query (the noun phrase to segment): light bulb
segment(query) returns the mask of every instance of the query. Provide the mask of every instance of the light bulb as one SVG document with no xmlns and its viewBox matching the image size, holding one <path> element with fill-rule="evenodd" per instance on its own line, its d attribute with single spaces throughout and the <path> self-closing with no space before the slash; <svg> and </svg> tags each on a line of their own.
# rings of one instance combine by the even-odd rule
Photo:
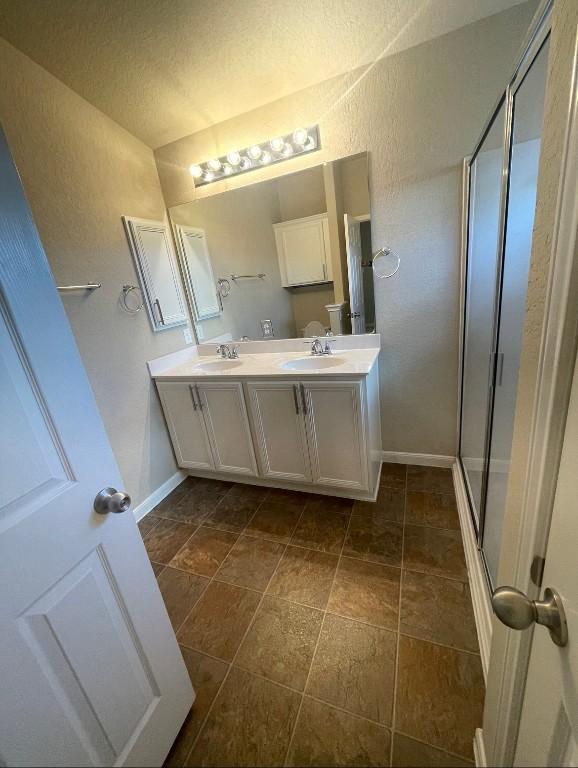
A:
<svg viewBox="0 0 578 768">
<path fill-rule="evenodd" d="M 228 152 L 227 158 L 229 162 L 232 166 L 238 166 L 241 162 L 241 156 L 239 152 L 237 151 L 233 151 L 229 153 Z"/>
<path fill-rule="evenodd" d="M 262 153 L 261 147 L 257 145 L 255 145 L 249 149 L 247 153 L 252 160 L 256 160 L 260 158 Z"/>
<path fill-rule="evenodd" d="M 302 128 L 299 128 L 294 131 L 293 136 L 293 142 L 298 145 L 303 146 L 306 142 L 308 138 L 308 133 L 306 129 Z"/>
<path fill-rule="evenodd" d="M 281 138 L 279 137 L 271 140 L 270 143 L 271 149 L 275 152 L 280 152 L 283 150 L 285 141 Z"/>
<path fill-rule="evenodd" d="M 241 160 L 241 166 L 242 170 L 247 170 L 253 166 L 249 157 L 243 157 Z"/>
<path fill-rule="evenodd" d="M 283 156 L 285 157 L 289 157 L 293 154 L 294 150 L 293 146 L 291 144 L 287 143 L 286 143 L 282 152 Z"/>
<path fill-rule="evenodd" d="M 265 165 L 271 162 L 272 158 L 272 156 L 270 152 L 266 151 L 262 154 L 261 162 L 264 166 Z"/>
<path fill-rule="evenodd" d="M 225 175 L 231 175 L 234 171 L 233 167 L 230 164 L 226 163 L 223 166 L 223 170 Z"/>
<path fill-rule="evenodd" d="M 209 182 L 213 180 L 214 178 L 214 174 L 210 171 L 206 171 L 203 178 L 205 182 Z"/>
<path fill-rule="evenodd" d="M 309 137 L 303 148 L 306 151 L 310 151 L 314 149 L 315 149 L 316 145 L 315 139 L 311 136 L 309 136 Z"/>
<path fill-rule="evenodd" d="M 189 171 L 192 176 L 196 179 L 201 177 L 203 173 L 203 169 L 199 165 L 195 164 L 193 164 L 189 167 Z"/>
<path fill-rule="evenodd" d="M 210 169 L 214 171 L 219 171 L 221 168 L 221 163 L 219 159 L 215 158 L 210 160 L 209 160 L 207 164 Z"/>
</svg>

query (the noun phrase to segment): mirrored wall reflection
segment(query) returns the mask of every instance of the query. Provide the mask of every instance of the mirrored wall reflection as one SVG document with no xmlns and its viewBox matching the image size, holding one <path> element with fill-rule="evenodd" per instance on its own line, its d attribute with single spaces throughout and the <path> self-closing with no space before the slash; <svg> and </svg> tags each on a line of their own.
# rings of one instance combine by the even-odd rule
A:
<svg viewBox="0 0 578 768">
<path fill-rule="evenodd" d="M 497 363 L 483 534 L 483 547 L 489 572 L 494 584 L 497 577 L 512 444 L 518 379 L 536 200 L 540 148 L 544 111 L 544 100 L 549 46 L 546 41 L 514 96 L 512 140 L 502 282 L 501 309 L 499 320 L 497 348 Z"/>
<path fill-rule="evenodd" d="M 482 503 L 482 487 L 489 402 L 489 386 L 494 324 L 495 300 L 498 263 L 498 240 L 500 224 L 500 207 L 505 119 L 505 107 L 503 103 L 496 113 L 488 132 L 470 165 L 470 186 L 466 302 L 461 435 L 461 458 L 475 516 L 479 522 Z"/>
<path fill-rule="evenodd" d="M 375 330 L 371 230 L 367 152 L 207 197 L 169 209 L 180 254 L 181 267 L 192 313 L 201 342 L 228 333 L 234 339 L 288 338 L 334 334 L 371 332 Z"/>
</svg>

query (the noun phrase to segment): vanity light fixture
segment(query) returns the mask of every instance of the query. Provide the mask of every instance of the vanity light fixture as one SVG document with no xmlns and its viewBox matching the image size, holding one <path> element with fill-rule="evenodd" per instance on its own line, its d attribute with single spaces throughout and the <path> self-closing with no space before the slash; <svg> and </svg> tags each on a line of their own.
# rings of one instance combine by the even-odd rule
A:
<svg viewBox="0 0 578 768">
<path fill-rule="evenodd" d="M 308 128 L 301 127 L 284 136 L 277 136 L 267 141 L 254 145 L 242 150 L 232 150 L 225 156 L 212 158 L 202 163 L 190 165 L 189 170 L 195 182 L 195 186 L 200 186 L 263 166 L 283 161 L 299 155 L 320 149 L 319 129 L 316 125 Z"/>
<path fill-rule="evenodd" d="M 236 151 L 232 151 L 227 155 L 227 159 L 231 165 L 235 167 L 239 165 L 241 162 L 241 157 L 240 153 Z"/>
</svg>

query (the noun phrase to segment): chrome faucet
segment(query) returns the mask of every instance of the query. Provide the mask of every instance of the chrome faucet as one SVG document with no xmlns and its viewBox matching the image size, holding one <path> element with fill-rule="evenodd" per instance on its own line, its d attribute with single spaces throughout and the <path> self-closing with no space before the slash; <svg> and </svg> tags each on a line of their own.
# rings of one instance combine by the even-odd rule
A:
<svg viewBox="0 0 578 768">
<path fill-rule="evenodd" d="M 311 343 L 311 354 L 315 356 L 328 355 L 332 354 L 332 351 L 329 345 L 329 342 L 335 340 L 327 337 L 325 340 L 325 347 L 322 343 L 318 337 Z M 305 343 L 309 344 L 311 342 L 307 341 Z"/>
<path fill-rule="evenodd" d="M 220 354 L 222 359 L 236 359 L 239 357 L 238 352 L 238 346 L 233 344 L 232 348 L 226 344 L 222 344 L 217 347 L 217 354 Z"/>
</svg>

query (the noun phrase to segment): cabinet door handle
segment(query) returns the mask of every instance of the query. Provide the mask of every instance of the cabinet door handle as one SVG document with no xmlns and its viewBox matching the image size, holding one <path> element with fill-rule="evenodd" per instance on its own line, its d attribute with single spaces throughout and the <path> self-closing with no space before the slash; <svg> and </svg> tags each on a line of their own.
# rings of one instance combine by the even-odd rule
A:
<svg viewBox="0 0 578 768">
<path fill-rule="evenodd" d="M 294 397 L 295 409 L 296 414 L 300 413 L 299 405 L 298 392 L 298 385 L 294 383 L 293 388 L 293 393 Z"/>
<path fill-rule="evenodd" d="M 195 385 L 194 384 L 197 397 L 198 404 L 199 410 L 203 411 L 204 406 L 199 392 L 198 387 L 199 386 Z"/>
<path fill-rule="evenodd" d="M 156 306 L 158 311 L 160 323 L 164 326 L 165 324 L 164 318 L 161 307 L 159 299 L 157 299 L 159 298 L 155 299 L 154 303 Z"/>
<path fill-rule="evenodd" d="M 301 390 L 303 409 L 303 413 L 306 414 L 308 413 L 308 410 L 306 398 L 304 386 L 302 383 L 300 386 Z"/>
<path fill-rule="evenodd" d="M 189 387 L 192 401 L 194 410 L 196 411 L 198 407 L 195 398 L 194 385 L 190 384 Z"/>
</svg>

